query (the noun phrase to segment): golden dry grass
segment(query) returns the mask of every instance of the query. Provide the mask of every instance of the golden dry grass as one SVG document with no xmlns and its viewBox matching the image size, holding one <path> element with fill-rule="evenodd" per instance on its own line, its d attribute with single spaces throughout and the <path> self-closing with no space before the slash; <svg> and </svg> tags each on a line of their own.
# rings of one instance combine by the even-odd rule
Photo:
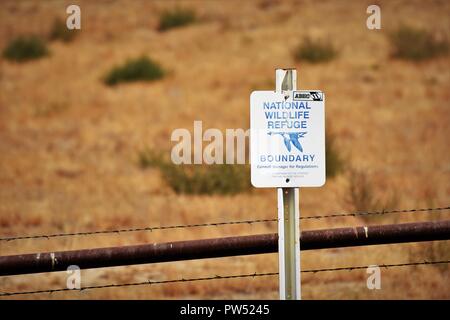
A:
<svg viewBox="0 0 450 320">
<path fill-rule="evenodd" d="M 232 1 L 183 1 L 183 5 L 197 11 L 200 23 L 163 33 L 157 32 L 158 12 L 178 4 L 167 1 L 79 1 L 82 12 L 82 32 L 71 44 L 50 43 L 50 57 L 24 64 L 16 64 L 0 59 L 0 235 L 5 236 L 205 222 L 276 217 L 276 190 L 258 190 L 234 196 L 177 196 L 165 185 L 156 169 L 141 170 L 137 164 L 137 152 L 145 146 L 166 151 L 171 149 L 170 134 L 174 128 L 192 128 L 193 120 L 202 120 L 204 128 L 247 128 L 249 122 L 248 101 L 251 90 L 273 88 L 274 68 L 295 66 L 299 71 L 299 88 L 322 89 L 327 95 L 327 117 L 336 137 L 336 143 L 349 163 L 365 170 L 374 178 L 377 196 L 398 193 L 398 208 L 449 205 L 450 154 L 448 146 L 450 111 L 450 58 L 444 57 L 421 63 L 412 63 L 391 59 L 387 32 L 404 22 L 448 35 L 450 3 L 443 1 L 381 1 L 383 30 L 370 32 L 365 26 L 367 1 Z M 382 290 L 371 291 L 366 288 L 366 273 L 362 271 L 309 274 L 302 277 L 304 299 L 402 299 L 406 298 L 449 299 L 449 266 L 444 268 L 422 267 L 385 270 L 382 274 Z M 271 277 L 262 279 L 226 280 L 31 296 L 23 298 L 57 299 L 278 298 L 278 279 Z M 262 255 L 82 271 L 82 285 L 88 285 L 258 272 L 277 271 L 277 255 Z M 0 255 L 251 234 L 276 232 L 276 224 L 262 224 L 105 236 L 0 242 Z M 448 241 L 440 249 L 429 243 L 302 252 L 303 269 L 326 267 L 420 261 L 430 258 L 430 252 L 439 251 L 441 260 L 450 258 Z M 23 34 L 47 34 L 55 17 L 64 17 L 68 1 L 3 1 L 0 13 L 0 49 L 4 48 L 10 39 Z M 110 89 L 100 80 L 111 67 L 142 54 L 149 55 L 170 71 L 170 75 L 160 82 L 127 84 Z M 348 180 L 341 174 L 321 189 L 301 189 L 301 215 L 312 215 L 349 210 L 343 201 Z M 339 51 L 339 57 L 330 63 L 315 65 L 295 63 L 291 52 L 305 36 L 331 39 Z M 19 291 L 65 287 L 66 273 L 0 277 L 0 291 Z M 362 219 L 347 218 L 301 222 L 304 229 L 325 228 L 364 224 Z M 448 214 L 433 214 L 387 216 L 381 223 L 446 219 Z"/>
</svg>

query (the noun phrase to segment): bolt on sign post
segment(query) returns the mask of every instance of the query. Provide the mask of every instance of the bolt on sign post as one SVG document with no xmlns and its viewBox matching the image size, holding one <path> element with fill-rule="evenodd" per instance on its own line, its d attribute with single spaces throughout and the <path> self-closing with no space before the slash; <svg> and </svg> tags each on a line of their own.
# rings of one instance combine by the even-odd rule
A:
<svg viewBox="0 0 450 320">
<path fill-rule="evenodd" d="M 300 277 L 300 239 L 299 210 L 299 187 L 319 187 L 325 184 L 325 124 L 324 93 L 318 90 L 297 90 L 297 73 L 295 69 L 276 69 L 276 86 L 275 91 L 253 91 L 250 97 L 251 171 L 251 182 L 254 187 L 261 188 L 278 188 L 278 236 L 280 287 L 280 299 L 293 300 L 301 300 Z"/>
</svg>

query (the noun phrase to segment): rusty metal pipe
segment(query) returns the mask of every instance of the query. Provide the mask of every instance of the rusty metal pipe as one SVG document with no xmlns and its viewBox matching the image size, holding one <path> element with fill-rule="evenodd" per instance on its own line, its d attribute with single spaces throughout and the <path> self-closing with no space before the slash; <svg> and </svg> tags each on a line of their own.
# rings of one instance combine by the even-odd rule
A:
<svg viewBox="0 0 450 320">
<path fill-rule="evenodd" d="M 83 269 L 108 267 L 188 260 L 270 253 L 278 252 L 278 234 L 264 234 L 257 235 L 232 237 L 174 242 L 103 248 L 4 256 L 0 257 L 0 276 L 60 271 L 66 270 L 71 265 L 76 265 Z M 301 250 L 307 250 L 398 243 L 440 240 L 450 240 L 450 220 L 443 221 L 371 226 L 349 227 L 343 228 L 303 231 L 301 235 Z"/>
</svg>

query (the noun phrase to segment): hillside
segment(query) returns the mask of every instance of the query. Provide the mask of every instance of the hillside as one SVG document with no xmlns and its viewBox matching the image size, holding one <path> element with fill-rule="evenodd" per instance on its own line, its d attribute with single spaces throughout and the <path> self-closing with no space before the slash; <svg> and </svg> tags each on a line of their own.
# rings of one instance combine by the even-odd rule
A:
<svg viewBox="0 0 450 320">
<path fill-rule="evenodd" d="M 273 90 L 276 67 L 295 67 L 298 71 L 300 89 L 322 89 L 327 95 L 326 113 L 327 129 L 347 167 L 323 187 L 300 189 L 300 210 L 302 216 L 355 211 L 348 200 L 351 168 L 363 171 L 369 180 L 374 206 L 363 210 L 442 207 L 448 206 L 450 197 L 450 152 L 448 147 L 450 111 L 450 59 L 448 55 L 418 62 L 393 58 L 389 34 L 402 24 L 423 28 L 440 37 L 450 37 L 450 1 L 378 1 L 382 11 L 382 30 L 366 29 L 368 1 L 230 1 L 80 1 L 83 28 L 72 42 L 49 41 L 49 56 L 19 64 L 0 57 L 0 237 L 25 235 L 237 220 L 276 218 L 276 190 L 255 189 L 233 195 L 188 195 L 174 192 L 158 168 L 141 168 L 139 161 L 141 150 L 154 150 L 168 156 L 173 145 L 169 138 L 175 128 L 193 129 L 194 120 L 203 120 L 203 128 L 249 128 L 249 97 L 252 90 Z M 448 285 L 450 268 L 446 267 L 411 267 L 383 271 L 382 290 L 367 290 L 365 271 L 306 274 L 302 279 L 304 299 L 450 299 Z M 73 299 L 278 298 L 278 278 L 270 277 L 262 279 L 236 279 L 66 293 L 23 297 L 47 299 Z M 82 271 L 82 285 L 173 279 L 202 276 L 277 271 L 277 256 L 273 254 Z M 0 255 L 276 232 L 276 223 L 171 230 L 113 235 L 87 236 L 0 242 Z M 449 242 L 325 250 L 302 252 L 302 267 L 306 269 L 358 265 L 407 262 L 450 258 Z M 65 9 L 70 1 L 3 1 L 0 10 L 0 50 L 17 37 L 32 34 L 47 38 L 55 18 L 66 19 Z M 140 56 L 149 56 L 167 70 L 167 75 L 159 81 L 104 85 L 103 78 L 113 67 Z M 387 215 L 380 218 L 342 218 L 301 221 L 303 230 L 359 225 L 448 219 L 448 211 L 426 213 Z M 0 278 L 0 292 L 65 287 L 67 274 L 63 273 Z M 293 51 L 307 38 L 330 41 L 339 53 L 334 60 L 317 64 L 295 61 Z M 190 25 L 161 32 L 158 28 L 160 13 L 175 6 L 193 9 L 198 20 Z"/>
</svg>

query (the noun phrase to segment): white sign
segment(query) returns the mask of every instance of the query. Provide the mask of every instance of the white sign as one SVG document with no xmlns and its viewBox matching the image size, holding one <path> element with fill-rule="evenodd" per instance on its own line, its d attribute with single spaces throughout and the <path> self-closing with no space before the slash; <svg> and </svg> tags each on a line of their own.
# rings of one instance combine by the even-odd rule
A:
<svg viewBox="0 0 450 320">
<path fill-rule="evenodd" d="M 298 91 L 286 91 L 282 93 L 273 91 L 253 91 L 250 97 L 251 182 L 254 187 L 318 187 L 324 185 L 325 181 L 325 114 L 324 105 L 325 97 L 323 92 L 316 90 L 302 90 Z"/>
</svg>

